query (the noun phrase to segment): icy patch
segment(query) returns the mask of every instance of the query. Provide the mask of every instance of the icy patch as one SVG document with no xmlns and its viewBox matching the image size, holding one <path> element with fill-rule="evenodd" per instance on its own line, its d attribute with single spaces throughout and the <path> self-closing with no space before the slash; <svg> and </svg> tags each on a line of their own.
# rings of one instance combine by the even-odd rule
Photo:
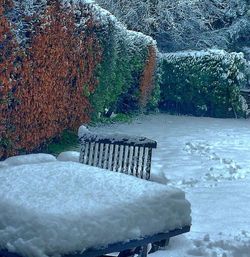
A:
<svg viewBox="0 0 250 257">
<path fill-rule="evenodd" d="M 80 153 L 76 151 L 65 151 L 67 152 L 63 152 L 58 155 L 57 160 L 60 161 L 66 161 L 79 162 Z"/>
<path fill-rule="evenodd" d="M 108 244 L 137 238 L 144 236 L 167 231 L 190 224 L 190 204 L 185 198 L 184 192 L 175 188 L 162 185 L 123 174 L 104 170 L 98 168 L 71 162 L 53 162 L 42 164 L 31 164 L 6 168 L 0 175 L 0 248 L 6 248 L 23 256 L 42 257 L 49 255 L 62 254 L 77 251 L 83 251 L 90 247 L 100 247 Z"/>
</svg>

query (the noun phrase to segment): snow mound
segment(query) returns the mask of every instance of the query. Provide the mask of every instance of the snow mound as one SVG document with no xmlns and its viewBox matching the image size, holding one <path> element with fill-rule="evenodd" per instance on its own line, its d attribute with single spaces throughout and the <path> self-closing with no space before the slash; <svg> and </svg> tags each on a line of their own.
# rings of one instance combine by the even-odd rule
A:
<svg viewBox="0 0 250 257">
<path fill-rule="evenodd" d="M 155 170 L 155 172 L 153 173 L 151 173 L 150 180 L 151 181 L 163 184 L 167 184 L 169 181 L 166 177 L 164 172 L 162 171 Z"/>
<path fill-rule="evenodd" d="M 8 166 L 4 161 L 0 161 L 0 169 L 8 167 Z"/>
<path fill-rule="evenodd" d="M 90 132 L 86 126 L 82 125 L 81 125 L 78 130 L 78 136 L 79 138 L 83 137 L 86 133 L 90 133 Z"/>
<path fill-rule="evenodd" d="M 100 247 L 108 244 L 137 238 L 182 227 L 190 224 L 190 204 L 185 198 L 184 192 L 175 188 L 151 182 L 134 177 L 72 162 L 50 162 L 52 163 L 24 165 L 6 168 L 4 172 L 0 172 L 0 248 L 5 248 L 26 257 L 44 257 L 50 255 L 67 253 L 77 251 L 83 251 L 90 247 Z"/>
<path fill-rule="evenodd" d="M 65 151 L 67 152 L 63 152 L 58 155 L 57 160 L 60 161 L 66 161 L 79 162 L 80 153 L 76 151 Z"/>
<path fill-rule="evenodd" d="M 43 153 L 39 153 L 37 154 L 32 154 L 15 156 L 7 158 L 6 160 L 2 162 L 2 165 L 5 166 L 16 166 L 26 164 L 32 164 L 41 163 L 52 162 L 56 161 L 56 158 L 52 155 Z"/>
</svg>

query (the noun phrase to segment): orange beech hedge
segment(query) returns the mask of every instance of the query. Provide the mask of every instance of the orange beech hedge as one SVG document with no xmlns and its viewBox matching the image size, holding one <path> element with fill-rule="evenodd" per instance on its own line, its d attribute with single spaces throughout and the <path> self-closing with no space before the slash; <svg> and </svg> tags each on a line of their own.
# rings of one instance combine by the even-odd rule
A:
<svg viewBox="0 0 250 257">
<path fill-rule="evenodd" d="M 153 88 L 154 82 L 153 80 L 155 71 L 156 63 L 156 48 L 153 46 L 149 46 L 148 51 L 148 56 L 140 82 L 140 94 L 139 103 L 141 107 L 145 107 L 147 104 L 150 98 Z"/>
<path fill-rule="evenodd" d="M 16 57 L 17 45 L 10 30 L 10 25 L 5 16 L 5 11 L 12 7 L 12 1 L 0 0 L 0 158 L 6 155 L 6 150 L 11 154 L 10 144 L 10 140 L 8 137 L 8 132 L 11 128 L 9 120 L 11 116 L 9 111 L 11 103 L 12 90 L 15 85 L 15 78 L 16 68 L 14 64 Z"/>
<path fill-rule="evenodd" d="M 43 143 L 61 133 L 65 128 L 72 129 L 76 129 L 81 123 L 89 121 L 91 107 L 85 92 L 91 93 L 95 89 L 97 82 L 94 76 L 94 71 L 101 58 L 101 51 L 94 33 L 90 33 L 93 29 L 93 20 L 90 13 L 87 21 L 88 33 L 86 36 L 83 31 L 77 31 L 74 22 L 72 13 L 64 11 L 55 0 L 50 6 L 48 6 L 43 17 L 36 17 L 35 31 L 31 36 L 30 44 L 24 49 L 15 49 L 16 44 L 11 34 L 9 24 L 5 18 L 1 15 L 1 24 L 0 39 L 1 45 L 5 44 L 3 49 L 1 49 L 1 55 L 5 59 L 0 63 L 1 103 L 1 111 L 0 115 L 1 125 L 1 141 L 0 158 L 15 154 L 22 152 L 29 152 L 38 147 Z M 10 77 L 15 77 L 14 81 Z M 3 14 L 3 8 L 0 13 Z M 7 54 L 2 55 L 2 52 Z M 7 44 L 4 43 L 8 40 Z"/>
</svg>

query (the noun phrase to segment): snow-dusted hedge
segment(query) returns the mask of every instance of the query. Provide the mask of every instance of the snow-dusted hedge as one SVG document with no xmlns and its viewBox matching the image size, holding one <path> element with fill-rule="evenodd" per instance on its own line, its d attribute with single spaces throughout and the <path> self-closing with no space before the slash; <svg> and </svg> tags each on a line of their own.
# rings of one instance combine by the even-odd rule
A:
<svg viewBox="0 0 250 257">
<path fill-rule="evenodd" d="M 31 152 L 52 139 L 59 136 L 65 129 L 76 130 L 80 124 L 89 122 L 91 117 L 103 114 L 105 110 L 126 112 L 143 107 L 147 104 L 151 92 L 154 69 L 156 61 L 156 47 L 153 39 L 142 34 L 128 30 L 117 21 L 115 17 L 91 1 L 87 0 L 7 0 L 0 0 L 0 156 L 0 160 L 15 154 Z"/>
<path fill-rule="evenodd" d="M 93 117 L 114 111 L 119 112 L 129 112 L 145 106 L 149 100 L 151 92 L 153 88 L 153 81 L 154 69 L 156 65 L 156 52 L 157 50 L 156 43 L 152 38 L 141 33 L 129 30 L 122 24 L 118 21 L 116 17 L 106 10 L 102 8 L 97 4 L 90 0 L 60 0 L 60 2 L 74 12 L 77 18 L 77 26 L 85 31 L 86 21 L 85 12 L 91 12 L 93 17 L 95 26 L 94 30 L 99 41 L 102 52 L 102 59 L 96 74 L 98 81 L 98 87 L 92 92 L 86 91 L 85 93 L 90 99 L 93 109 Z"/>
<path fill-rule="evenodd" d="M 108 12 L 95 5 L 93 7 L 94 13 L 96 18 L 99 19 L 99 25 L 96 30 L 97 36 L 101 43 L 103 50 L 102 60 L 97 73 L 98 74 L 99 84 L 93 95 L 91 97 L 91 101 L 97 114 L 103 113 L 108 110 L 120 112 L 128 112 L 139 108 L 140 102 L 146 101 L 149 99 L 140 99 L 147 97 L 147 91 L 151 92 L 152 86 L 153 69 L 146 72 L 150 74 L 149 79 L 146 78 L 147 74 L 144 74 L 145 69 L 147 69 L 147 63 L 151 63 L 154 68 L 156 61 L 156 43 L 152 38 L 141 33 L 128 30 L 112 15 Z"/>
<path fill-rule="evenodd" d="M 248 82 L 248 87 L 250 87 L 250 61 L 248 61 L 246 67 L 246 74 Z"/>
<path fill-rule="evenodd" d="M 229 53 L 222 50 L 207 50 L 205 51 L 189 51 L 165 54 L 161 56 L 161 77 L 160 81 L 161 89 L 161 107 L 167 110 L 188 114 L 192 114 L 200 116 L 227 117 L 234 117 L 244 114 L 243 100 L 240 96 L 240 88 L 246 86 L 246 77 L 245 72 L 246 66 L 246 62 L 242 53 Z"/>
</svg>

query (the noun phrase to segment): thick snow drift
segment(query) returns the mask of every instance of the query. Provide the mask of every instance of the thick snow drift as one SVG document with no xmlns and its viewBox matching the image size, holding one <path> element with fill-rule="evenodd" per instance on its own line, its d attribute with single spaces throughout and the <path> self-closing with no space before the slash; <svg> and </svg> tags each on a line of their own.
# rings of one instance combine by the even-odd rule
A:
<svg viewBox="0 0 250 257">
<path fill-rule="evenodd" d="M 56 159 L 53 155 L 42 153 L 38 153 L 36 154 L 20 155 L 7 158 L 5 161 L 1 162 L 0 163 L 0 169 L 1 167 L 12 166 L 16 166 L 26 164 L 28 164 L 43 163 L 56 161 Z"/>
<path fill-rule="evenodd" d="M 57 160 L 60 161 L 66 161 L 79 162 L 80 153 L 76 151 L 66 151 L 61 153 L 57 156 Z"/>
<path fill-rule="evenodd" d="M 191 224 L 190 205 L 183 192 L 175 188 L 147 181 L 123 174 L 107 171 L 77 163 L 69 162 L 50 162 L 52 163 L 21 165 L 4 169 L 0 174 L 0 248 L 6 248 L 27 257 L 43 256 L 74 251 L 83 251 L 87 248 L 102 246 L 119 241 L 123 241 L 170 230 Z"/>
</svg>

